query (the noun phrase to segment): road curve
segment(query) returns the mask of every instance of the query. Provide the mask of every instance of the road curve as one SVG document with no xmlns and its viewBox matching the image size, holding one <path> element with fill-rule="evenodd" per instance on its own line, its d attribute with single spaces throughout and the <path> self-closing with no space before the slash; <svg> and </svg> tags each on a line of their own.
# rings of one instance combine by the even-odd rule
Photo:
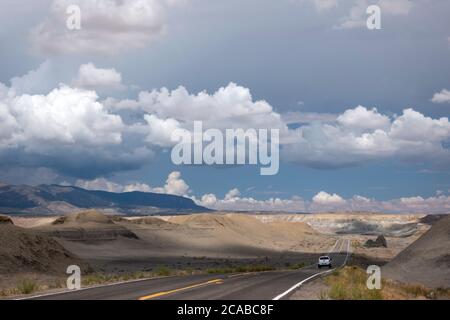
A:
<svg viewBox="0 0 450 320">
<path fill-rule="evenodd" d="M 30 299 L 37 300 L 151 300 L 159 299 L 180 300 L 260 300 L 287 299 L 305 280 L 316 276 L 327 270 L 319 270 L 315 264 L 298 270 L 258 272 L 224 275 L 202 275 L 180 276 L 143 280 L 102 286 L 61 293 L 31 297 Z M 334 267 L 338 267 L 346 263 L 349 253 L 350 241 L 341 239 L 336 242 L 329 254 L 332 258 Z"/>
</svg>

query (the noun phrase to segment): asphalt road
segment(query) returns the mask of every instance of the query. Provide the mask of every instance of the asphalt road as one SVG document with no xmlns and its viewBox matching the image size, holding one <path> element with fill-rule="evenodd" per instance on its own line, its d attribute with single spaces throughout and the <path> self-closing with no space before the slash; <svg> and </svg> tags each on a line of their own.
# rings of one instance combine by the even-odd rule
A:
<svg viewBox="0 0 450 320">
<path fill-rule="evenodd" d="M 32 297 L 31 299 L 46 300 L 129 300 L 141 300 L 160 299 L 183 300 L 256 300 L 286 299 L 301 285 L 303 281 L 315 276 L 320 272 L 325 272 L 329 269 L 319 270 L 316 264 L 297 270 L 257 272 L 226 275 L 203 275 L 181 276 L 144 280 L 96 287 L 55 294 Z M 346 263 L 350 244 L 349 240 L 338 240 L 328 255 L 332 258 L 333 268 L 338 267 Z"/>
</svg>

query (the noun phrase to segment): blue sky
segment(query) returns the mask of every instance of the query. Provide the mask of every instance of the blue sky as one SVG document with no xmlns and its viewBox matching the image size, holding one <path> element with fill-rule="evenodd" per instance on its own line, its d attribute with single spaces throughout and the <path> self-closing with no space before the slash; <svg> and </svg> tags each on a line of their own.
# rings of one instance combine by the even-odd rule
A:
<svg viewBox="0 0 450 320">
<path fill-rule="evenodd" d="M 450 108 L 450 65 L 450 2 L 435 0 L 316 0 L 246 1 L 158 0 L 98 1 L 103 7 L 97 7 L 87 0 L 7 1 L 1 3 L 0 60 L 0 118 L 3 123 L 0 132 L 0 180 L 12 183 L 64 183 L 119 192 L 133 190 L 167 192 L 192 197 L 199 203 L 221 209 L 312 211 L 342 210 L 411 211 L 450 212 L 450 125 L 447 118 Z M 176 166 L 170 160 L 171 145 L 166 138 L 175 125 L 188 129 L 195 116 L 204 117 L 206 125 L 224 130 L 235 123 L 234 114 L 246 118 L 245 127 L 282 128 L 283 136 L 295 142 L 282 145 L 279 174 L 272 176 L 260 176 L 258 167 Z M 373 3 L 381 7 L 382 30 L 367 30 L 365 8 Z M 71 3 L 81 7 L 81 30 L 67 30 L 65 9 Z M 211 106 L 206 109 L 199 93 L 204 91 Z M 214 94 L 224 88 L 224 94 Z"/>
</svg>

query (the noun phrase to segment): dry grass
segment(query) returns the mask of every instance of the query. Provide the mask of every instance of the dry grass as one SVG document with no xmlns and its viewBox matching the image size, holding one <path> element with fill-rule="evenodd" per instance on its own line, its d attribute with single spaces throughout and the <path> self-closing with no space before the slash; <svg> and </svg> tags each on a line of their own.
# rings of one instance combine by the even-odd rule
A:
<svg viewBox="0 0 450 320">
<path fill-rule="evenodd" d="M 275 269 L 276 268 L 270 266 L 264 265 L 244 265 L 242 266 L 233 267 L 217 268 L 213 268 L 207 269 L 207 273 L 214 274 L 219 274 L 236 273 L 255 272 L 270 271 Z"/>
<path fill-rule="evenodd" d="M 169 276 L 173 274 L 174 272 L 172 270 L 165 266 L 159 266 L 155 271 L 157 276 Z"/>
<path fill-rule="evenodd" d="M 450 299 L 450 289 L 430 289 L 420 285 L 406 284 L 389 280 L 383 280 L 382 285 L 380 290 L 369 290 L 366 285 L 367 275 L 364 269 L 356 266 L 348 266 L 335 271 L 324 279 L 329 288 L 327 292 L 320 292 L 318 298 L 321 299 L 348 300 L 398 300 L 421 299 Z"/>
<path fill-rule="evenodd" d="M 39 287 L 36 281 L 29 279 L 24 279 L 20 281 L 17 286 L 17 291 L 21 294 L 30 294 L 38 290 Z"/>
<path fill-rule="evenodd" d="M 357 267 L 346 267 L 342 269 L 336 270 L 329 276 L 325 278 L 325 282 L 329 285 L 329 291 L 321 294 L 321 299 L 327 297 L 334 300 L 380 300 L 382 297 L 380 290 L 369 290 L 366 286 L 367 275 L 363 270 Z"/>
<path fill-rule="evenodd" d="M 436 299 L 450 299 L 450 288 L 443 288 L 431 289 L 419 284 L 406 284 L 390 280 L 386 280 L 388 281 L 384 281 L 385 289 L 383 290 L 385 299 Z"/>
</svg>

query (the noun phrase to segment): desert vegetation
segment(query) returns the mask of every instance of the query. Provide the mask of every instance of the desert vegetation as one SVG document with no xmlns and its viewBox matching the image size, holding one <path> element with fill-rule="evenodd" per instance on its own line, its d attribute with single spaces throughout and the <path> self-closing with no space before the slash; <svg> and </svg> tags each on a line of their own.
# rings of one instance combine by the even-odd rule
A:
<svg viewBox="0 0 450 320">
<path fill-rule="evenodd" d="M 419 284 L 407 284 L 400 282 L 386 279 L 382 281 L 381 289 L 368 289 L 366 285 L 367 277 L 365 270 L 357 266 L 347 266 L 343 268 L 336 270 L 330 275 L 324 278 L 324 282 L 328 285 L 328 290 L 322 290 L 318 295 L 318 299 L 349 300 L 375 300 L 420 299 L 450 299 L 450 289 L 439 288 L 431 289 Z"/>
</svg>

